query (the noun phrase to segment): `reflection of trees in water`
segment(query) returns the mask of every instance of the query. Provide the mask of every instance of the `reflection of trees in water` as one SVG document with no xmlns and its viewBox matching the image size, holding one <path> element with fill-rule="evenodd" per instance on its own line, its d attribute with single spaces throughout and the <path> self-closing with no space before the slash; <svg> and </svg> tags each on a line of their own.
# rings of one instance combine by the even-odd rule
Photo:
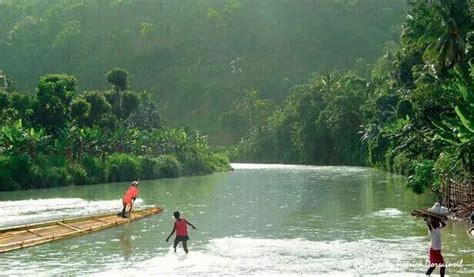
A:
<svg viewBox="0 0 474 277">
<path fill-rule="evenodd" d="M 119 233 L 119 235 L 120 247 L 123 253 L 125 261 L 129 261 L 131 257 L 132 253 L 131 244 L 131 237 L 128 230 L 123 230 L 123 231 Z"/>
<path fill-rule="evenodd" d="M 189 209 L 188 207 L 196 205 L 201 205 L 205 203 L 209 203 L 214 200 L 216 193 L 216 189 L 219 188 L 218 184 L 225 183 L 225 179 L 229 177 L 224 174 L 213 174 L 215 175 L 200 176 L 196 176 L 191 179 L 193 183 L 190 183 L 190 178 L 163 179 L 157 180 L 160 184 L 160 186 L 149 186 L 146 188 L 160 188 L 164 183 L 167 188 L 167 195 L 169 202 L 166 204 L 170 207 L 170 210 L 179 210 L 185 213 L 182 216 L 187 217 L 194 218 L 196 222 L 198 222 L 196 216 L 200 216 L 196 212 L 196 210 Z M 148 203 L 154 203 L 159 197 L 163 197 L 160 190 L 148 191 L 144 199 Z M 144 193 L 141 195 L 145 195 L 145 191 Z M 196 196 L 200 196 L 197 199 Z"/>
</svg>

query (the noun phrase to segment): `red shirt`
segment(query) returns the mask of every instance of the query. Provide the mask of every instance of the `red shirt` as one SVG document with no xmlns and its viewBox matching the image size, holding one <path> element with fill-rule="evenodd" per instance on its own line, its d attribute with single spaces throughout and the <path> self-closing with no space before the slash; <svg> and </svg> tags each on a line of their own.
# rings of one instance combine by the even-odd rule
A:
<svg viewBox="0 0 474 277">
<path fill-rule="evenodd" d="M 180 220 L 176 220 L 175 223 L 176 232 L 177 236 L 188 236 L 187 223 L 186 219 L 182 218 Z"/>
<path fill-rule="evenodd" d="M 132 198 L 136 198 L 138 193 L 138 188 L 132 185 L 129 188 L 125 194 L 123 198 L 124 203 L 130 203 L 132 202 Z"/>
</svg>

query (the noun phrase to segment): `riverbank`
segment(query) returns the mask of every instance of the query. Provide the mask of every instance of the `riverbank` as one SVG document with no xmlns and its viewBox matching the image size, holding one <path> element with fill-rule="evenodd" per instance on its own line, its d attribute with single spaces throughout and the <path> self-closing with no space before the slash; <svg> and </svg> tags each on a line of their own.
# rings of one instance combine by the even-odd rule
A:
<svg viewBox="0 0 474 277">
<path fill-rule="evenodd" d="M 472 76 L 474 72 L 474 41 L 472 37 L 472 14 L 473 4 L 468 1 L 424 1 L 409 1 L 407 14 L 402 25 L 400 40 L 385 49 L 383 54 L 373 64 L 365 63 L 363 71 L 357 61 L 350 70 L 317 72 L 308 80 L 290 88 L 287 96 L 276 108 L 262 109 L 269 100 L 257 93 L 249 94 L 236 100 L 236 107 L 244 107 L 248 111 L 259 111 L 258 115 L 249 113 L 247 128 L 233 151 L 235 157 L 242 160 L 296 164 L 369 165 L 408 176 L 407 186 L 416 193 L 427 191 L 440 192 L 446 176 L 453 176 L 460 185 L 474 180 L 474 104 Z M 456 47 L 447 47 L 445 37 L 450 34 L 455 34 Z"/>
<path fill-rule="evenodd" d="M 462 204 L 458 206 L 451 209 L 450 210 L 449 215 L 450 213 L 450 218 L 457 220 L 469 222 L 470 220 L 471 213 L 474 212 L 474 203 L 469 203 L 471 204 Z"/>
<path fill-rule="evenodd" d="M 416 276 L 425 273 L 426 250 L 430 243 L 424 222 L 412 218 L 409 213 L 412 209 L 431 206 L 436 199 L 429 193 L 418 195 L 404 188 L 406 177 L 369 168 L 348 167 L 281 165 L 256 165 L 230 164 L 235 168 L 233 172 L 202 176 L 141 181 L 140 192 L 136 208 L 157 205 L 164 207 L 163 214 L 93 234 L 4 254 L 0 260 L 0 267 L 4 275 L 73 275 L 79 272 L 86 275 L 193 275 L 273 275 L 292 276 L 311 275 L 315 272 L 325 276 L 354 276 L 365 275 Z M 12 192 L 0 192 L 0 224 L 17 224 L 19 220 L 39 221 L 117 211 L 121 209 L 121 196 L 128 183 L 107 183 L 92 186 L 73 186 Z M 448 267 L 447 274 L 461 276 L 474 274 L 471 240 L 466 233 L 467 224 L 450 221 L 443 231 L 443 253 L 449 266 L 463 260 L 462 267 Z M 197 226 L 197 230 L 189 229 L 189 255 L 185 255 L 180 246 L 174 254 L 171 243 L 164 242 L 173 225 L 172 213 L 176 210 L 182 211 L 184 217 Z"/>
<path fill-rule="evenodd" d="M 161 155 L 155 158 L 148 156 L 140 156 L 124 153 L 113 153 L 112 155 L 102 158 L 88 156 L 76 161 L 69 160 L 60 156 L 44 156 L 33 159 L 27 155 L 15 156 L 0 156 L 0 191 L 19 190 L 38 188 L 58 187 L 72 185 L 88 185 L 111 182 L 123 182 L 135 180 L 148 180 L 164 178 L 175 178 L 183 176 L 189 176 L 202 175 L 231 170 L 230 164 L 226 157 L 216 154 L 209 154 L 193 158 L 186 156 L 177 157 L 172 154 Z"/>
</svg>

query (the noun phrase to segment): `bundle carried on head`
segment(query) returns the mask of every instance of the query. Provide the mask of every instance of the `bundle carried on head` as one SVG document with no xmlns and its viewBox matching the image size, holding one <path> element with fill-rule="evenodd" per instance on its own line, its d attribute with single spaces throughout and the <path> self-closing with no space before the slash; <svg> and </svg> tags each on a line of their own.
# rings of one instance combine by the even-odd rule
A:
<svg viewBox="0 0 474 277">
<path fill-rule="evenodd" d="M 417 217 L 424 218 L 429 217 L 433 217 L 438 218 L 442 220 L 447 220 L 448 209 L 446 207 L 442 206 L 437 202 L 432 206 L 432 207 L 427 210 L 420 209 L 416 209 L 410 212 L 411 215 Z"/>
<path fill-rule="evenodd" d="M 427 210 L 430 211 L 430 212 L 445 216 L 447 216 L 448 212 L 448 208 L 445 207 L 440 205 L 441 204 L 437 202 L 429 209 Z"/>
</svg>

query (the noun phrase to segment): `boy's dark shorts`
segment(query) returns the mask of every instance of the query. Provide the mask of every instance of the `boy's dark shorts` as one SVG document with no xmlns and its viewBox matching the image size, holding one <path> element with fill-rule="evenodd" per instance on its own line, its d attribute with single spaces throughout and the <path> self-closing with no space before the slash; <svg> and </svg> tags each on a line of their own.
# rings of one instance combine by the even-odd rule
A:
<svg viewBox="0 0 474 277">
<path fill-rule="evenodd" d="M 181 241 L 185 241 L 189 240 L 189 236 L 176 236 L 175 241 L 175 243 L 177 243 Z"/>
</svg>

